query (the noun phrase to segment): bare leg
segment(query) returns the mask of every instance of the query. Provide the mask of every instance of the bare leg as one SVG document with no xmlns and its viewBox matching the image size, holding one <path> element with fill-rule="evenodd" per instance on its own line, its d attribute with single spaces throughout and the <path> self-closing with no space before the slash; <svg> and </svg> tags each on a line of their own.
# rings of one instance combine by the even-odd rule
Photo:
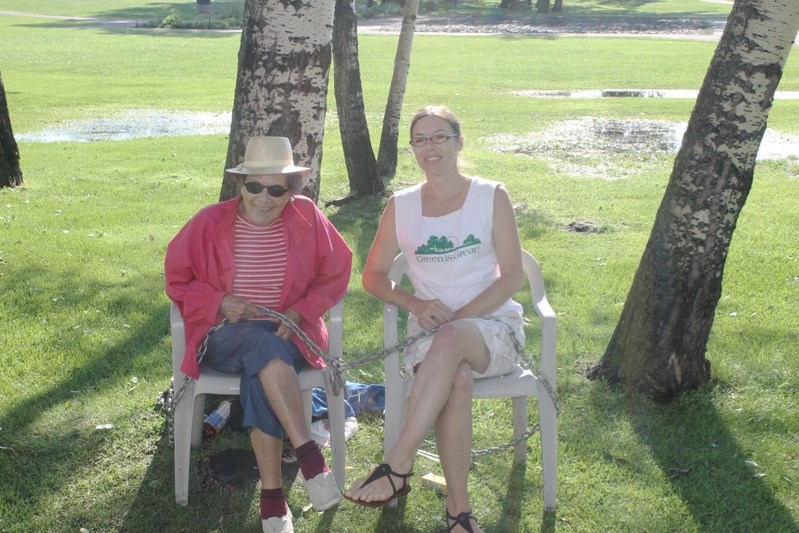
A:
<svg viewBox="0 0 799 533">
<path fill-rule="evenodd" d="M 447 497 L 446 508 L 448 513 L 453 516 L 470 510 L 470 504 L 467 485 L 471 456 L 472 430 L 472 399 L 474 380 L 470 366 L 462 361 L 457 370 L 449 398 L 442 410 L 435 424 L 437 447 L 447 485 Z M 473 528 L 477 525 L 475 521 L 471 521 Z M 457 527 L 453 531 L 459 531 L 463 528 Z M 481 531 L 478 527 L 475 532 Z"/>
<path fill-rule="evenodd" d="M 448 323 L 441 327 L 435 336 L 427 356 L 417 371 L 408 404 L 407 412 L 400 438 L 385 460 L 392 470 L 399 473 L 406 473 L 411 470 L 417 450 L 438 417 L 451 394 L 456 373 L 462 363 L 479 372 L 485 371 L 489 363 L 488 353 L 479 330 L 471 322 L 458 320 Z M 382 478 L 362 487 L 365 477 L 357 481 L 347 493 L 348 497 L 366 502 L 384 500 L 392 495 L 392 487 L 388 479 Z M 399 489 L 404 481 L 394 477 L 394 484 Z"/>
<path fill-rule="evenodd" d="M 293 368 L 281 360 L 275 359 L 259 372 L 258 376 L 271 406 L 284 429 L 288 438 L 295 448 L 311 440 L 303 410 L 304 406 L 300 387 L 296 372 Z"/>
<path fill-rule="evenodd" d="M 272 489 L 282 487 L 281 468 L 282 440 L 268 435 L 264 433 L 258 428 L 251 428 L 250 435 L 252 445 L 259 471 L 262 489 Z"/>
</svg>

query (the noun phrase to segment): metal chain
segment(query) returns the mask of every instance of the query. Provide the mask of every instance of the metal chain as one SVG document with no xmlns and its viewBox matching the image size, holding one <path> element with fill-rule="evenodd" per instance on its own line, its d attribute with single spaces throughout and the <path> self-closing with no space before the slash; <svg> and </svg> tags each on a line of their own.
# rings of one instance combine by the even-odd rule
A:
<svg viewBox="0 0 799 533">
<path fill-rule="evenodd" d="M 316 344 L 292 319 L 279 312 L 264 306 L 258 306 L 260 315 L 277 319 L 282 322 L 309 347 L 312 352 L 324 360 L 326 364 L 325 370 L 328 374 L 334 394 L 338 395 L 344 386 L 343 372 L 384 359 L 392 353 L 402 350 L 424 338 L 430 337 L 438 331 L 438 327 L 424 329 L 392 346 L 387 347 L 366 358 L 347 363 L 338 358 L 328 359 L 327 355 Z M 524 367 L 531 371 L 538 381 L 544 385 L 556 408 L 556 415 L 561 409 L 560 400 L 547 379 L 535 370 L 532 358 L 527 362 L 524 347 L 511 327 L 493 315 L 473 318 L 481 318 L 498 322 L 507 326 L 515 349 L 522 358 Z M 170 444 L 173 440 L 174 411 L 183 396 L 191 377 L 186 376 L 175 394 L 173 381 L 164 396 L 164 405 L 167 415 Z M 518 437 L 502 445 L 471 451 L 472 457 L 484 456 L 510 449 L 527 440 L 539 430 L 539 424 L 534 424 Z M 205 336 L 197 352 L 197 363 L 200 364 L 207 351 L 209 340 L 213 333 L 230 322 L 224 318 L 220 323 L 212 327 Z M 405 376 L 404 367 L 399 370 Z"/>
</svg>

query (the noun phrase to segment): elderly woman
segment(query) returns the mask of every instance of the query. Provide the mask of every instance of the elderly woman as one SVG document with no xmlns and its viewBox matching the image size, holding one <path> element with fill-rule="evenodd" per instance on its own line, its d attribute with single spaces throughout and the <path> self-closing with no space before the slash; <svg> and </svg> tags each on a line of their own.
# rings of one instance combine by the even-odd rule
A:
<svg viewBox="0 0 799 533">
<path fill-rule="evenodd" d="M 282 488 L 281 457 L 284 434 L 294 447 L 305 486 L 314 507 L 322 511 L 338 503 L 342 496 L 319 448 L 306 427 L 297 373 L 302 367 L 322 368 L 325 364 L 283 322 L 261 316 L 257 306 L 265 306 L 286 315 L 323 350 L 327 347 L 327 333 L 322 315 L 344 297 L 350 279 L 352 252 L 336 229 L 309 198 L 299 195 L 310 168 L 295 166 L 289 140 L 282 137 L 254 137 L 248 140 L 243 163 L 226 171 L 238 177 L 241 195 L 201 209 L 178 233 L 168 246 L 165 263 L 166 292 L 179 308 L 186 324 L 187 349 L 182 367 L 184 374 L 197 379 L 202 370 L 197 361 L 197 349 L 211 328 L 227 318 L 227 322 L 210 335 L 202 364 L 222 372 L 242 373 L 240 394 L 244 415 L 259 468 L 261 484 L 260 506 L 263 532 L 293 533 L 292 517 Z"/>
</svg>

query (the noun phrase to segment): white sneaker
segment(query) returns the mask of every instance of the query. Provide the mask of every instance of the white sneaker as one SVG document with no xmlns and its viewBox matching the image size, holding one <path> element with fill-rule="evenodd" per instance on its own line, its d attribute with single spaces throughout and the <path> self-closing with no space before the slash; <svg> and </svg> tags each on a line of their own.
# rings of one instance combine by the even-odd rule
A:
<svg viewBox="0 0 799 533">
<path fill-rule="evenodd" d="M 321 511 L 325 510 L 339 503 L 343 498 L 340 490 L 337 485 L 332 471 L 327 471 L 319 474 L 310 480 L 307 480 L 301 475 L 305 487 L 314 508 Z"/>
<path fill-rule="evenodd" d="M 294 533 L 293 522 L 291 511 L 289 510 L 287 515 L 280 517 L 272 517 L 266 520 L 262 519 L 262 528 L 264 533 Z"/>
</svg>

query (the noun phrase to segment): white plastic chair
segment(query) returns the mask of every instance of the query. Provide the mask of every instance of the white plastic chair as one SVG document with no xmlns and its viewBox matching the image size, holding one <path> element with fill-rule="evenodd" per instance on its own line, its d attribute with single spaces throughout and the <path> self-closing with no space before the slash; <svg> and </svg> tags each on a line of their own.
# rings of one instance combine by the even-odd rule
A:
<svg viewBox="0 0 799 533">
<path fill-rule="evenodd" d="M 556 506 L 557 460 L 556 405 L 546 388 L 530 370 L 518 366 L 512 373 L 503 376 L 476 380 L 473 395 L 474 399 L 511 397 L 513 406 L 513 434 L 515 439 L 526 432 L 528 396 L 536 395 L 538 404 L 543 471 L 544 502 L 546 510 L 554 510 Z M 540 373 L 548 382 L 554 394 L 556 385 L 556 316 L 547 299 L 543 279 L 539 265 L 532 255 L 522 250 L 523 268 L 531 289 L 533 307 L 540 323 Z M 384 432 L 384 452 L 386 456 L 392 450 L 399 438 L 405 413 L 406 401 L 410 393 L 413 379 L 400 375 L 400 354 L 394 351 L 385 361 L 386 398 Z M 383 314 L 384 328 L 384 346 L 392 346 L 398 342 L 398 307 L 386 303 Z M 389 278 L 398 284 L 407 271 L 407 262 L 403 254 L 398 254 L 389 273 Z M 526 462 L 527 442 L 523 441 L 515 446 L 514 462 Z"/>
<path fill-rule="evenodd" d="M 220 372 L 203 368 L 200 378 L 189 382 L 181 399 L 174 411 L 175 496 L 178 504 L 187 505 L 190 467 L 190 448 L 197 448 L 201 444 L 204 403 L 205 394 L 239 395 L 240 375 Z M 330 429 L 334 477 L 339 488 L 343 488 L 345 477 L 345 457 L 344 404 L 343 389 L 336 397 L 326 373 L 320 370 L 304 369 L 298 375 L 305 406 L 306 419 L 309 426 L 311 422 L 311 390 L 315 387 L 324 387 L 326 391 Z M 172 343 L 173 375 L 176 393 L 184 381 L 184 375 L 180 370 L 185 350 L 184 322 L 177 306 L 173 302 L 170 315 Z M 329 346 L 328 359 L 341 358 L 343 353 L 343 305 L 339 303 L 328 311 Z"/>
</svg>

